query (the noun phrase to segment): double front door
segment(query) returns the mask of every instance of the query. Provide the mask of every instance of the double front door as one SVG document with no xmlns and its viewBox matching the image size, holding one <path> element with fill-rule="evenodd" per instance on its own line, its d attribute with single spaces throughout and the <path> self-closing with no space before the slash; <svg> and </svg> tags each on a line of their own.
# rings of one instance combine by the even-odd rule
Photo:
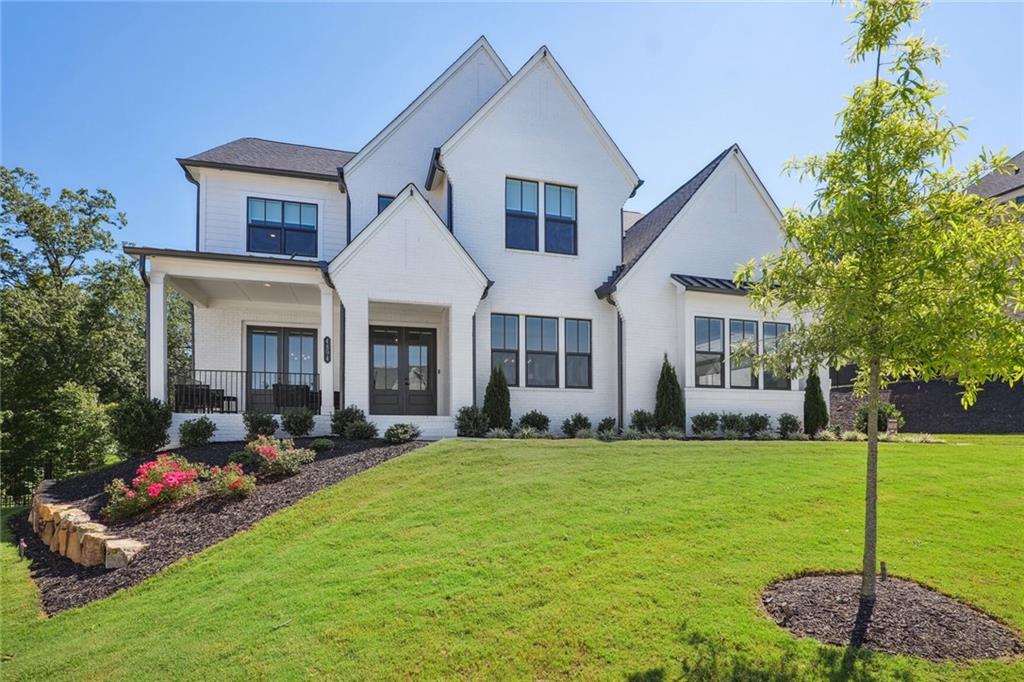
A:
<svg viewBox="0 0 1024 682">
<path fill-rule="evenodd" d="M 269 327 L 249 327 L 247 337 L 247 370 L 246 410 L 280 413 L 290 408 L 307 407 L 315 411 L 319 409 L 319 389 L 315 351 L 316 343 L 316 331 L 309 329 L 275 328 Z"/>
<path fill-rule="evenodd" d="M 432 329 L 376 326 L 370 328 L 370 414 L 393 415 L 436 415 L 437 408 L 436 331 Z"/>
</svg>

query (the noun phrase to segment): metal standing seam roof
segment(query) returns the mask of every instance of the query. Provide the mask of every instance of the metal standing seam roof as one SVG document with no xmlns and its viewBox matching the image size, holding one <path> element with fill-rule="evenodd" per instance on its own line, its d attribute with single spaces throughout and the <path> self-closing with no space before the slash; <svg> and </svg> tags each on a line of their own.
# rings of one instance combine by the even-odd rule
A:
<svg viewBox="0 0 1024 682">
<path fill-rule="evenodd" d="M 244 137 L 191 156 L 177 159 L 182 166 L 195 166 L 238 170 L 312 179 L 338 180 L 339 168 L 354 156 L 354 152 L 274 141 L 251 137 Z"/>
<path fill-rule="evenodd" d="M 689 291 L 730 294 L 735 295 L 746 295 L 751 287 L 751 283 L 742 283 L 738 287 L 731 279 L 683 274 L 672 274 L 671 279 L 685 287 Z"/>
</svg>

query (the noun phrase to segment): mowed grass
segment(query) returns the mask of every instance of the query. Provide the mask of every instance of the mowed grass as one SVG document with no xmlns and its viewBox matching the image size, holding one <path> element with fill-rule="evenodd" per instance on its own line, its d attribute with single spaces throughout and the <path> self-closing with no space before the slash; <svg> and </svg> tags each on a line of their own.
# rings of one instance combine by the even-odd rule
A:
<svg viewBox="0 0 1024 682">
<path fill-rule="evenodd" d="M 426 447 L 334 486 L 125 592 L 49 619 L 41 618 L 34 588 L 10 543 L 2 546 L 1 677 L 5 680 L 77 679 L 458 678 L 485 679 L 951 679 L 1006 680 L 1024 678 L 1024 660 L 955 664 L 845 650 L 794 638 L 764 617 L 758 605 L 761 587 L 778 577 L 809 569 L 857 570 L 861 557 L 865 444 L 861 443 L 743 442 L 447 441 Z M 908 576 L 973 603 L 1024 631 L 1024 437 L 950 437 L 948 445 L 882 444 L 880 463 L 880 554 L 895 575 Z"/>
</svg>

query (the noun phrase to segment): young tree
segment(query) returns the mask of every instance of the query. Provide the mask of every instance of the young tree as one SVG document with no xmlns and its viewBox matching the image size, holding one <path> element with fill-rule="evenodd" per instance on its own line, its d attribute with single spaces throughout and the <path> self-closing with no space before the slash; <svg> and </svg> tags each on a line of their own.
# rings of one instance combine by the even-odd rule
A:
<svg viewBox="0 0 1024 682">
<path fill-rule="evenodd" d="M 484 398 L 483 411 L 486 417 L 490 428 L 496 428 L 511 429 L 512 425 L 510 405 L 510 395 L 506 378 L 501 368 L 493 367 Z"/>
<path fill-rule="evenodd" d="M 961 172 L 951 166 L 951 154 L 964 136 L 964 128 L 949 121 L 935 103 L 943 90 L 925 78 L 924 67 L 941 63 L 941 49 L 905 32 L 923 8 L 918 0 L 868 0 L 854 5 L 851 63 L 870 62 L 871 79 L 855 88 L 838 117 L 837 147 L 830 153 L 792 162 L 788 167 L 816 184 L 814 201 L 807 210 L 789 210 L 783 224 L 784 248 L 762 260 L 760 278 L 750 295 L 751 304 L 767 312 L 783 307 L 802 315 L 767 363 L 776 371 L 808 371 L 822 361 L 835 365 L 853 362 L 860 368 L 854 386 L 869 404 L 864 548 L 861 598 L 864 605 L 874 602 L 877 540 L 877 417 L 880 388 L 894 378 L 952 377 L 961 385 L 964 408 L 972 404 L 982 382 L 993 380 L 1018 381 L 1024 377 L 1024 321 L 1017 316 L 1024 298 L 1024 225 L 1021 206 L 998 204 L 967 191 L 989 170 L 1012 171 L 1004 155 L 984 153 Z M 736 274 L 737 281 L 753 279 L 757 264 L 750 262 Z"/>
<path fill-rule="evenodd" d="M 667 427 L 685 429 L 685 410 L 683 394 L 674 368 L 668 361 L 666 353 L 664 357 L 656 392 L 655 422 L 658 428 Z"/>
</svg>

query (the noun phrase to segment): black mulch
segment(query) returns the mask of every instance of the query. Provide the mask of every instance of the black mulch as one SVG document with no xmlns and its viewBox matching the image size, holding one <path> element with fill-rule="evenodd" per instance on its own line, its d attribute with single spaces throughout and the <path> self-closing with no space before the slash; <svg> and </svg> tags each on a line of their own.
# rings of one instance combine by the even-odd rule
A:
<svg viewBox="0 0 1024 682">
<path fill-rule="evenodd" d="M 1024 653 L 1024 645 L 1016 633 L 992 617 L 957 600 L 910 581 L 891 578 L 877 583 L 877 594 L 873 608 L 860 609 L 860 575 L 834 574 L 830 575 L 809 575 L 772 584 L 762 593 L 762 602 L 769 615 L 780 625 L 799 636 L 808 636 L 830 644 L 859 646 L 892 654 L 915 656 L 935 661 L 948 660 L 964 661 L 1005 657 Z"/>
<path fill-rule="evenodd" d="M 102 567 L 82 567 L 50 551 L 31 530 L 27 523 L 27 513 L 19 514 L 9 520 L 15 535 L 26 539 L 31 573 L 39 588 L 43 610 L 51 614 L 88 603 L 140 582 L 173 562 L 196 553 L 247 528 L 267 516 L 321 489 L 421 446 L 422 442 L 390 446 L 381 441 L 337 441 L 333 450 L 319 454 L 295 476 L 272 482 L 259 482 L 254 493 L 246 499 L 226 501 L 203 496 L 176 507 L 152 510 L 132 519 L 107 524 L 113 533 L 149 544 L 128 567 L 109 571 Z M 97 471 L 55 483 L 46 491 L 57 500 L 72 504 L 102 523 L 99 512 L 108 499 L 102 488 L 114 478 L 132 479 L 138 466 L 149 458 L 139 458 Z M 201 448 L 174 450 L 190 460 L 211 465 L 224 465 L 231 452 L 241 449 L 243 443 L 216 443 Z M 298 439 L 297 444 L 302 445 L 312 439 Z"/>
</svg>

